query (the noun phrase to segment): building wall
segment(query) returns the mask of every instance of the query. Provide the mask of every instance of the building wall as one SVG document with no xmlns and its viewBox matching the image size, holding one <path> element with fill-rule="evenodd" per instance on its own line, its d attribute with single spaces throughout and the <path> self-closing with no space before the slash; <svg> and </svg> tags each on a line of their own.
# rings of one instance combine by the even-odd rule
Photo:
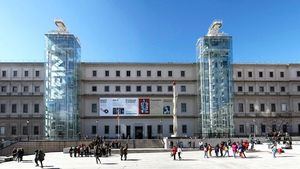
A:
<svg viewBox="0 0 300 169">
<path fill-rule="evenodd" d="M 115 133 L 115 128 L 118 120 L 114 117 L 99 117 L 99 98 L 118 97 L 138 97 L 163 98 L 172 99 L 172 92 L 168 90 L 168 86 L 172 86 L 172 81 L 177 80 L 177 89 L 179 94 L 178 103 L 178 130 L 180 135 L 184 135 L 191 136 L 199 134 L 198 111 L 197 91 L 196 64 L 151 63 L 81 63 L 80 86 L 80 127 L 81 137 L 86 136 L 91 137 L 96 135 L 92 133 L 92 126 L 96 126 L 98 134 L 113 138 L 118 137 Z M 254 134 L 251 130 L 251 125 L 254 126 L 255 135 L 264 135 L 272 130 L 272 125 L 276 124 L 276 129 L 282 131 L 283 125 L 287 125 L 288 132 L 295 134 L 299 134 L 300 115 L 300 76 L 297 76 L 297 71 L 300 71 L 300 64 L 235 64 L 233 69 L 234 89 L 234 113 L 235 135 L 242 135 Z M 26 140 L 28 135 L 23 133 L 23 126 L 27 126 L 26 120 L 29 120 L 29 133 L 30 139 L 38 139 L 44 136 L 43 126 L 44 106 L 43 94 L 44 94 L 44 63 L 0 63 L 0 134 L 0 138 L 9 138 L 20 137 Z M 147 126 L 152 125 L 152 137 L 170 136 L 169 129 L 169 125 L 173 123 L 171 115 L 158 115 L 156 116 L 130 117 L 120 117 L 121 133 L 126 133 L 126 126 L 131 125 L 131 138 L 134 138 L 135 126 L 143 126 L 143 136 L 147 139 Z M 187 104 L 187 111 L 182 114 L 180 106 L 182 102 Z M 159 135 L 157 132 L 157 125 L 163 124 L 163 134 Z M 97 103 L 97 112 L 92 112 L 91 104 Z M 23 113 L 23 104 L 28 104 L 28 113 Z M 39 104 L 39 113 L 34 113 L 34 104 Z M 104 134 L 104 125 L 109 125 L 109 134 Z M 34 130 L 35 126 L 39 126 L 39 133 L 34 136 Z M 182 133 L 182 125 L 187 125 L 187 133 Z M 16 104 L 16 113 L 12 113 L 12 104 Z M 243 103 L 243 111 L 239 112 L 239 103 Z M 5 104 L 5 111 L 1 114 L 1 104 Z M 141 70 L 141 77 L 136 76 L 136 70 Z M 179 86 L 186 86 L 186 91 L 182 92 Z M 147 86 L 152 86 L 152 91 L 147 93 Z M 115 92 L 115 86 L 120 86 L 120 92 Z M 136 86 L 141 86 L 141 92 L 136 92 Z M 16 130 L 16 134 L 12 135 L 12 129 L 14 125 Z M 120 77 L 116 77 L 116 70 L 120 70 Z M 240 132 L 240 125 L 244 125 L 244 132 Z M 97 86 L 97 91 L 92 92 L 92 86 Z M 131 92 L 126 91 L 126 86 L 131 86 Z M 35 77 L 35 70 L 40 71 L 39 76 Z M 254 107 L 253 112 L 249 111 L 251 103 Z M 17 70 L 17 77 L 13 76 L 13 70 Z M 265 104 L 265 110 L 261 111 L 261 104 Z M 265 132 L 261 133 L 262 125 L 265 125 Z M 40 86 L 40 91 L 35 91 L 35 86 Z M 104 91 L 105 86 L 109 86 L 109 92 Z M 157 86 L 162 86 L 162 91 L 157 91 Z M 6 86 L 6 91 L 1 92 L 2 86 Z M 108 77 L 104 75 L 106 70 L 110 72 Z M 161 77 L 156 76 L 159 69 L 161 72 Z M 168 71 L 172 71 L 172 77 L 168 77 Z M 185 76 L 181 78 L 181 71 L 185 71 Z M 24 92 L 24 86 L 28 86 L 28 92 Z M 130 77 L 126 76 L 126 71 L 130 71 Z M 147 77 L 147 71 L 151 71 L 151 76 Z M 12 86 L 17 86 L 16 92 L 13 91 Z M 275 104 L 275 111 L 272 111 L 272 104 Z M 281 108 L 283 104 L 286 104 L 286 110 Z M 97 75 L 93 76 L 93 70 L 97 71 Z M 252 72 L 252 77 L 248 77 L 248 72 Z M 242 86 L 242 91 L 238 91 L 238 86 Z M 249 91 L 249 87 L 253 86 L 253 92 Z M 264 87 L 264 91 L 260 93 L 260 87 Z M 6 71 L 6 76 L 3 77 L 2 71 Z M 25 77 L 25 71 L 28 71 L 28 77 Z M 285 92 L 281 91 L 281 87 L 285 87 Z M 242 77 L 238 77 L 238 72 L 241 72 Z M 269 89 L 274 85 L 274 92 Z M 270 72 L 273 72 L 273 77 L 270 77 Z M 282 78 L 280 72 L 285 72 Z M 263 77 L 258 76 L 262 71 Z"/>
</svg>

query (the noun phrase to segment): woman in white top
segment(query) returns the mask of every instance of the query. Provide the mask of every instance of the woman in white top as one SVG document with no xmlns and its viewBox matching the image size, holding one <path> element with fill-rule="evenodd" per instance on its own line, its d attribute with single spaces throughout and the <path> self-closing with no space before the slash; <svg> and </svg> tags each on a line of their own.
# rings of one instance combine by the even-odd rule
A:
<svg viewBox="0 0 300 169">
<path fill-rule="evenodd" d="M 177 149 L 178 157 L 180 161 L 181 159 L 182 147 L 181 149 L 180 145 Z"/>
</svg>

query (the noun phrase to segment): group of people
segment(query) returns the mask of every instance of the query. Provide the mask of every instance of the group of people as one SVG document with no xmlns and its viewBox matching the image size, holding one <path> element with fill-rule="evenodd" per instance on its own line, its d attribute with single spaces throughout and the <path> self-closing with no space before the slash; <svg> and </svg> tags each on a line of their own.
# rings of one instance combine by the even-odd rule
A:
<svg viewBox="0 0 300 169">
<path fill-rule="evenodd" d="M 12 154 L 13 158 L 13 160 L 15 160 L 19 162 L 23 161 L 24 151 L 24 149 L 22 148 L 13 148 Z"/>
<path fill-rule="evenodd" d="M 250 143 L 246 140 L 241 140 L 241 142 L 233 142 L 232 144 L 231 140 L 226 141 L 228 142 L 224 142 L 224 141 L 220 143 L 215 145 L 214 147 L 210 144 L 205 143 L 203 147 L 204 154 L 204 158 L 207 158 L 212 157 L 212 151 L 214 150 L 216 158 L 217 157 L 230 157 L 230 155 L 229 151 L 231 148 L 232 152 L 232 155 L 235 159 L 237 154 L 242 158 L 246 158 L 245 151 L 248 150 L 249 144 Z"/>
<path fill-rule="evenodd" d="M 182 159 L 181 156 L 182 150 L 181 146 L 173 146 L 171 150 L 171 157 L 173 157 L 173 160 L 176 160 L 176 153 L 178 155 L 178 159 L 181 160 Z"/>
</svg>

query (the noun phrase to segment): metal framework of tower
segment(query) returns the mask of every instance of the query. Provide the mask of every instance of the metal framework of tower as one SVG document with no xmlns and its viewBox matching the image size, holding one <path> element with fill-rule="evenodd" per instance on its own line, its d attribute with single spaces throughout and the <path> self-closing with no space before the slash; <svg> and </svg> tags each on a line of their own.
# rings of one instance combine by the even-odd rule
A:
<svg viewBox="0 0 300 169">
<path fill-rule="evenodd" d="M 234 134 L 233 117 L 233 99 L 232 66 L 232 37 L 220 31 L 222 25 L 222 21 L 214 21 L 210 27 L 207 34 L 199 39 L 196 44 L 198 65 L 198 86 L 200 106 L 201 119 L 200 120 L 202 137 L 229 137 Z"/>
<path fill-rule="evenodd" d="M 58 29 L 56 31 L 52 31 L 45 34 L 46 40 L 46 55 L 45 72 L 46 70 L 45 79 L 45 133 L 46 139 L 53 140 L 74 140 L 78 139 L 80 135 L 79 131 L 78 112 L 78 92 L 79 86 L 78 81 L 78 77 L 80 61 L 80 47 L 79 40 L 72 34 L 68 32 L 64 23 L 60 20 L 55 20 L 55 23 Z"/>
</svg>

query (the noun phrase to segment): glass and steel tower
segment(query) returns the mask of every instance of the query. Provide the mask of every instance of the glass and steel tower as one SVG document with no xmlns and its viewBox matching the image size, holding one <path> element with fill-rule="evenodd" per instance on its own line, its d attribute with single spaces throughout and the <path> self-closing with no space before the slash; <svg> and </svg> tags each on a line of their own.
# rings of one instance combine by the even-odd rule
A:
<svg viewBox="0 0 300 169">
<path fill-rule="evenodd" d="M 232 103 L 233 99 L 232 66 L 232 37 L 225 34 L 219 31 L 222 25 L 222 21 L 214 21 L 210 27 L 206 36 L 200 38 L 196 44 L 198 61 L 199 78 L 199 96 L 201 117 L 202 129 L 202 137 L 228 137 L 233 135 L 233 108 Z"/>
<path fill-rule="evenodd" d="M 62 20 L 55 20 L 55 23 L 59 30 L 49 32 L 45 34 L 46 40 L 46 59 L 45 68 L 46 72 L 45 79 L 45 99 L 44 97 L 45 105 L 45 133 L 46 139 L 53 140 L 71 140 L 78 139 L 79 134 L 78 109 L 78 80 L 80 57 L 80 48 L 79 40 L 74 35 L 69 33 Z"/>
</svg>

